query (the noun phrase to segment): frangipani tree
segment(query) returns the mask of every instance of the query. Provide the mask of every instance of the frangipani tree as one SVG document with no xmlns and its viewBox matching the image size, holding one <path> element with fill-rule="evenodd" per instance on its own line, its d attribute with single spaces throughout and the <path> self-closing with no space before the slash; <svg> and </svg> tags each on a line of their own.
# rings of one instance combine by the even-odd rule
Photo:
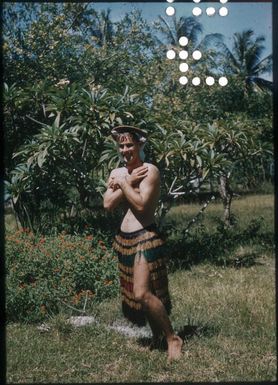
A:
<svg viewBox="0 0 278 385">
<path fill-rule="evenodd" d="M 32 211 L 34 215 L 31 219 L 33 225 L 40 228 L 41 205 L 48 201 L 48 207 L 53 209 L 57 215 L 62 215 L 66 218 L 79 213 L 83 210 L 92 210 L 99 204 L 101 197 L 99 193 L 101 187 L 106 179 L 109 164 L 105 161 L 100 168 L 99 163 L 105 140 L 110 134 L 111 128 L 116 125 L 132 123 L 135 115 L 140 116 L 143 112 L 137 96 L 130 93 L 127 87 L 124 94 L 112 94 L 101 86 L 94 86 L 89 89 L 84 89 L 76 84 L 65 84 L 63 89 L 57 89 L 55 94 L 53 90 L 49 94 L 49 103 L 45 105 L 47 120 L 53 123 L 47 123 L 35 122 L 42 128 L 14 154 L 14 159 L 20 164 L 25 164 L 28 168 L 28 193 L 23 189 L 17 193 L 19 198 L 24 202 L 28 212 L 28 204 L 25 198 L 28 196 L 28 201 L 32 201 Z M 15 183 L 22 183 L 25 176 L 17 167 L 9 175 L 16 175 L 16 180 L 8 177 L 7 181 L 11 194 L 15 191 Z M 15 209 L 21 211 L 21 207 L 14 201 Z"/>
<path fill-rule="evenodd" d="M 257 160 L 265 155 L 266 151 L 271 155 L 271 149 L 263 149 L 261 143 L 256 142 L 249 133 L 249 127 L 250 121 L 236 121 L 227 117 L 225 120 L 221 120 L 215 121 L 211 124 L 201 125 L 192 125 L 185 121 L 176 121 L 175 126 L 179 128 L 171 132 L 159 126 L 156 134 L 152 137 L 151 141 L 159 168 L 163 171 L 164 189 L 163 187 L 162 205 L 169 199 L 169 191 L 174 196 L 179 197 L 182 192 L 188 193 L 194 189 L 192 182 L 197 180 L 196 186 L 198 189 L 211 178 L 218 181 L 220 195 L 223 201 L 224 211 L 223 220 L 228 227 L 231 222 L 231 205 L 233 193 L 230 181 L 236 174 L 240 173 L 244 174 L 245 165 L 247 160 L 251 161 L 253 157 Z M 173 185 L 174 179 L 176 183 Z"/>
</svg>

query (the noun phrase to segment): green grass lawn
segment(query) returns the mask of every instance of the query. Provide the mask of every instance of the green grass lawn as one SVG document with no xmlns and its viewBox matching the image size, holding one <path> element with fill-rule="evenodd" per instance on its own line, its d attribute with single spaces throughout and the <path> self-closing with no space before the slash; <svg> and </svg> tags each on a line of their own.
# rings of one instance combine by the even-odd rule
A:
<svg viewBox="0 0 278 385">
<path fill-rule="evenodd" d="M 252 266 L 239 268 L 218 266 L 208 263 L 200 263 L 186 270 L 178 270 L 168 275 L 173 304 L 171 319 L 175 330 L 185 337 L 182 358 L 176 362 L 168 365 L 166 350 L 149 350 L 149 338 L 127 337 L 107 327 L 116 320 L 122 320 L 119 297 L 88 309 L 88 315 L 94 315 L 99 322 L 85 327 L 75 328 L 67 324 L 63 315 L 54 316 L 47 321 L 50 327 L 48 332 L 42 333 L 37 329 L 37 325 L 16 324 L 8 323 L 6 332 L 7 346 L 7 383 L 55 383 L 132 382 L 176 382 L 259 381 L 276 380 L 275 270 L 275 261 L 272 253 L 269 249 L 265 252 L 261 252 Z M 233 211 L 242 217 L 249 216 L 249 219 L 262 215 L 269 223 L 273 223 L 273 196 L 255 196 L 238 199 L 233 202 Z M 213 203 L 207 208 L 205 220 L 213 225 L 215 215 L 221 214 L 221 204 Z M 194 215 L 200 206 L 186 205 L 172 210 L 171 215 L 178 215 L 183 212 Z"/>
<path fill-rule="evenodd" d="M 234 197 L 231 206 L 231 213 L 240 219 L 241 225 L 245 225 L 249 221 L 254 218 L 261 216 L 268 222 L 273 224 L 274 229 L 274 195 L 268 194 L 264 195 L 260 195 L 249 195 L 242 197 Z M 189 222 L 199 211 L 202 205 L 195 203 L 193 204 L 181 205 L 172 207 L 167 216 L 179 223 L 184 221 Z M 216 219 L 223 218 L 223 207 L 221 203 L 212 201 L 205 210 L 203 217 L 203 224 L 206 226 L 214 226 L 218 223 Z"/>
<path fill-rule="evenodd" d="M 173 312 L 171 318 L 176 331 L 184 331 L 188 335 L 185 341 L 182 358 L 177 362 L 170 365 L 166 363 L 166 352 L 157 350 L 150 351 L 145 339 L 129 338 L 115 331 L 106 329 L 104 326 L 121 317 L 119 298 L 105 303 L 94 310 L 100 324 L 78 328 L 68 327 L 60 316 L 54 317 L 50 323 L 51 331 L 41 334 L 34 325 L 11 324 L 7 326 L 7 382 L 21 382 L 35 383 L 42 382 L 59 383 L 76 382 L 84 383 L 99 382 L 151 382 L 196 381 L 253 381 L 276 380 L 275 324 L 274 261 L 270 255 L 260 257 L 259 265 L 238 269 L 217 267 L 206 264 L 193 267 L 191 271 L 180 271 L 170 275 L 170 285 L 173 301 Z"/>
</svg>

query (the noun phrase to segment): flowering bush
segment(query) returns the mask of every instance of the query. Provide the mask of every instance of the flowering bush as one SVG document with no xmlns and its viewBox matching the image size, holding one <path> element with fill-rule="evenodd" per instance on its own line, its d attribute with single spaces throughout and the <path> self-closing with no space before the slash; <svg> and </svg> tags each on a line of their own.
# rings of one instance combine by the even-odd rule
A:
<svg viewBox="0 0 278 385">
<path fill-rule="evenodd" d="M 7 290 L 6 295 L 7 317 L 8 321 L 23 321 L 34 322 L 43 320 L 47 315 L 57 313 L 63 303 L 82 310 L 85 299 L 93 303 L 116 295 L 118 291 L 118 278 L 116 258 L 108 247 L 106 240 L 101 240 L 99 236 L 73 236 L 62 234 L 56 237 L 38 237 L 28 230 L 24 229 L 13 234 L 8 234 L 6 238 L 6 284 Z"/>
</svg>

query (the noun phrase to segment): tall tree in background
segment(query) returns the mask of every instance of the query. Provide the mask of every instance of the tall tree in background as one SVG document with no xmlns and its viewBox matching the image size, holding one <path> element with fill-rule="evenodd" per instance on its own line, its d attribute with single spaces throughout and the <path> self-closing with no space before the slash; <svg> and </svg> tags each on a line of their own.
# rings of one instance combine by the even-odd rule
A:
<svg viewBox="0 0 278 385">
<path fill-rule="evenodd" d="M 263 58 L 262 54 L 265 49 L 265 44 L 264 46 L 265 38 L 261 35 L 256 37 L 253 30 L 249 29 L 234 34 L 234 40 L 232 49 L 230 50 L 225 46 L 223 52 L 223 57 L 226 69 L 229 73 L 234 74 L 241 78 L 245 83 L 247 89 L 250 90 L 254 89 L 271 90 L 273 86 L 272 82 L 262 78 L 262 75 L 269 73 L 272 69 L 272 54 L 269 55 Z"/>
<path fill-rule="evenodd" d="M 183 36 L 187 37 L 188 43 L 185 49 L 191 54 L 195 50 L 199 50 L 203 52 L 203 59 L 198 63 L 202 63 L 206 62 L 206 68 L 213 66 L 216 55 L 216 50 L 214 49 L 216 45 L 223 42 L 223 35 L 218 33 L 213 33 L 203 36 L 203 26 L 196 18 L 183 16 L 178 19 L 174 16 L 169 23 L 163 16 L 159 16 L 158 21 L 154 23 L 154 27 L 160 34 L 162 38 L 156 38 L 160 44 L 167 45 L 174 47 L 179 47 L 179 39 Z M 191 66 L 194 66 L 194 60 L 191 64 Z"/>
<path fill-rule="evenodd" d="M 192 17 L 180 17 L 178 20 L 175 15 L 169 23 L 163 16 L 159 16 L 159 21 L 155 22 L 154 26 L 157 30 L 161 32 L 163 39 L 169 44 L 173 46 L 179 46 L 179 38 L 182 36 L 186 36 L 191 44 L 194 46 L 196 45 L 198 41 L 200 36 L 203 32 L 203 26 L 199 21 Z M 160 39 L 159 40 L 160 43 L 164 44 Z"/>
</svg>

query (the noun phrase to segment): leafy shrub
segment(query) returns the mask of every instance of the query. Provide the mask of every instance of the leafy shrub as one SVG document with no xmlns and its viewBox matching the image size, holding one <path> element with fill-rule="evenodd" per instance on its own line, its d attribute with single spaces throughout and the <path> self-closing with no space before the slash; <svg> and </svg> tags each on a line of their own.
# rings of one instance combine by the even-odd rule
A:
<svg viewBox="0 0 278 385">
<path fill-rule="evenodd" d="M 31 231 L 23 230 L 7 236 L 6 243 L 6 255 L 7 291 L 6 295 L 7 319 L 13 321 L 22 321 L 35 322 L 43 320 L 49 314 L 58 313 L 63 303 L 81 310 L 85 300 L 92 303 L 99 302 L 105 298 L 114 297 L 118 291 L 118 275 L 116 258 L 108 246 L 106 240 L 96 236 L 87 235 L 83 237 L 62 234 L 56 237 L 36 237 Z"/>
</svg>

